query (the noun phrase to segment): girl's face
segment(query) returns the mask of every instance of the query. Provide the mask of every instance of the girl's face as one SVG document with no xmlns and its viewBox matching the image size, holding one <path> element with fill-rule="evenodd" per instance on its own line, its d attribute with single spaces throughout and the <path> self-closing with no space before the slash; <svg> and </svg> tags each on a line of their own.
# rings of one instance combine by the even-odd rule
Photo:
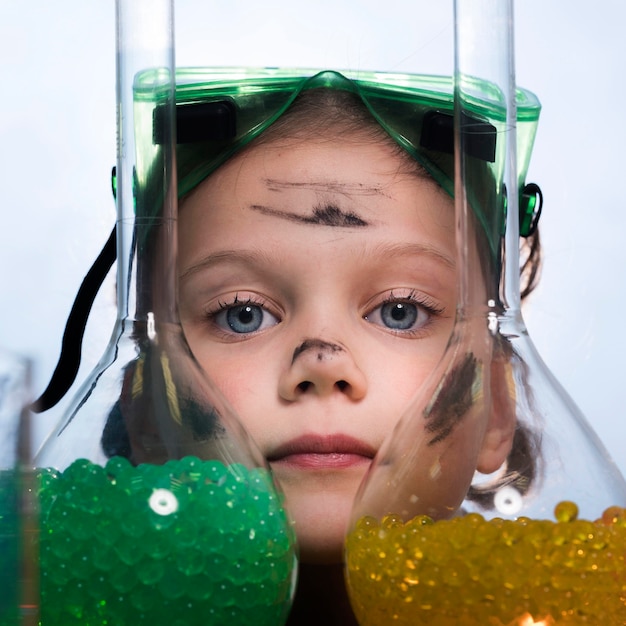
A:
<svg viewBox="0 0 626 626">
<path fill-rule="evenodd" d="M 196 357 L 230 401 L 269 462 L 283 488 L 295 523 L 303 561 L 338 562 L 354 495 L 374 455 L 444 351 L 453 323 L 456 299 L 454 214 L 452 200 L 427 177 L 408 172 L 404 163 L 386 144 L 344 137 L 275 141 L 247 149 L 224 165 L 182 202 L 179 223 L 180 249 L 180 311 L 185 334 Z"/>
</svg>

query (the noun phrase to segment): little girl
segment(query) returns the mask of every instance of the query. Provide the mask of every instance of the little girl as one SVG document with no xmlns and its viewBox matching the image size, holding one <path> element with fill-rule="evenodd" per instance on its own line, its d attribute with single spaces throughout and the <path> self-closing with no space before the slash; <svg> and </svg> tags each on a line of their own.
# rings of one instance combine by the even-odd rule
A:
<svg viewBox="0 0 626 626">
<path fill-rule="evenodd" d="M 452 333 L 460 294 L 454 201 L 453 99 L 451 80 L 420 76 L 211 69 L 180 71 L 177 89 L 178 249 L 178 305 L 183 331 L 194 356 L 239 415 L 283 489 L 298 539 L 300 558 L 298 585 L 288 624 L 355 624 L 343 577 L 343 546 L 356 492 L 377 453 L 443 355 Z M 487 475 L 496 472 L 523 490 L 532 482 L 535 460 L 531 437 L 517 424 L 508 389 L 504 341 L 481 332 L 482 342 L 472 346 L 465 361 L 441 390 L 434 421 L 425 422 L 414 443 L 424 453 L 416 459 L 414 475 L 424 477 L 416 497 L 424 513 L 438 519 L 455 515 L 466 498 L 489 501 L 489 485 L 472 486 L 475 471 Z M 501 176 L 503 151 L 498 142 L 498 122 L 489 106 L 475 105 L 461 120 L 474 133 L 464 146 L 472 211 L 468 254 L 475 259 L 469 280 L 472 301 L 497 306 L 504 205 Z M 134 464 L 161 464 L 173 456 L 167 440 L 170 424 L 154 418 L 161 397 L 140 397 L 145 406 L 133 416 L 130 399 L 141 396 L 141 369 L 132 359 L 125 369 L 121 395 L 109 413 L 98 443 L 101 457 L 126 456 Z M 162 140 L 160 110 L 150 108 L 147 137 L 140 138 L 136 175 L 136 213 L 145 226 L 140 244 L 153 254 L 137 281 L 137 300 L 151 292 L 169 259 L 151 228 L 162 201 L 155 146 Z M 534 287 L 539 247 L 536 233 L 527 239 L 524 294 Z M 486 410 L 469 410 L 481 400 L 472 383 L 483 374 L 490 380 Z M 178 452 L 213 459 L 192 434 L 193 449 L 181 447 Z M 523 145 L 530 147 L 539 104 L 529 96 L 532 121 Z M 202 441 L 211 441 L 211 424 L 205 424 Z M 521 187 L 529 154 L 521 158 Z M 145 327 L 148 320 L 137 313 L 134 323 Z M 482 374 L 476 363 L 491 364 Z"/>
<path fill-rule="evenodd" d="M 377 451 L 443 353 L 452 330 L 457 303 L 456 245 L 453 188 L 451 93 L 416 77 L 378 77 L 371 82 L 351 80 L 331 71 L 310 78 L 269 72 L 266 76 L 227 82 L 217 75 L 198 90 L 207 109 L 202 115 L 210 122 L 219 110 L 220 123 L 209 131 L 197 117 L 184 144 L 187 111 L 179 105 L 179 306 L 184 331 L 194 355 L 226 396 L 270 464 L 285 494 L 300 546 L 300 574 L 290 624 L 355 624 L 342 577 L 342 547 L 354 496 Z M 490 474 L 519 454 L 514 419 L 503 416 L 461 421 L 433 447 L 435 456 L 454 450 L 444 486 L 430 499 L 430 511 L 455 511 L 469 492 L 474 471 Z M 485 302 L 498 289 L 486 279 L 497 262 L 503 216 L 494 200 L 496 182 L 490 168 L 496 148 L 487 141 L 470 155 L 479 183 L 474 201 L 476 238 L 470 245 L 482 262 L 482 272 L 473 278 L 477 298 Z M 530 276 L 534 281 L 538 248 L 532 248 Z M 473 120 L 496 137 L 488 118 Z"/>
</svg>

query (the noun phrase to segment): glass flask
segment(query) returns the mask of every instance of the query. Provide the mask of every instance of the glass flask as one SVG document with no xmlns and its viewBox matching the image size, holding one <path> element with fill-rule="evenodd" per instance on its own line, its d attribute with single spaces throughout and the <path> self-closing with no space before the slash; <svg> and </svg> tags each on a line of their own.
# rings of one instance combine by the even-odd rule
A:
<svg viewBox="0 0 626 626">
<path fill-rule="evenodd" d="M 355 615 L 363 626 L 385 623 L 409 624 L 522 626 L 559 624 L 626 623 L 626 483 L 588 423 L 537 354 L 521 316 L 519 233 L 533 230 L 541 198 L 536 188 L 523 185 L 528 163 L 517 157 L 528 153 L 535 134 L 526 129 L 531 120 L 521 110 L 513 64 L 513 3 L 496 0 L 455 0 L 455 129 L 458 303 L 454 329 L 441 362 L 379 452 L 356 497 L 346 543 L 346 578 Z M 481 113 L 481 107 L 497 138 L 494 165 L 489 175 L 480 172 L 468 153 L 478 133 L 488 134 L 489 127 L 467 127 L 465 112 Z M 485 224 L 492 229 L 484 240 Z"/>
<path fill-rule="evenodd" d="M 116 5 L 117 41 L 118 158 L 116 171 L 118 316 L 108 349 L 77 395 L 64 420 L 44 444 L 36 458 L 39 482 L 42 626 L 100 624 L 132 625 L 281 624 L 286 620 L 295 586 L 296 557 L 295 538 L 282 499 L 265 461 L 227 403 L 195 361 L 183 334 L 177 311 L 177 205 L 173 1 L 119 0 Z"/>
<path fill-rule="evenodd" d="M 0 590 L 0 626 L 30 626 L 38 623 L 38 610 L 36 540 L 36 517 L 33 498 L 31 498 L 32 476 L 30 469 L 32 462 L 30 439 L 30 412 L 27 407 L 31 401 L 31 362 L 24 357 L 0 348 L 0 568 L 2 584 Z"/>
</svg>

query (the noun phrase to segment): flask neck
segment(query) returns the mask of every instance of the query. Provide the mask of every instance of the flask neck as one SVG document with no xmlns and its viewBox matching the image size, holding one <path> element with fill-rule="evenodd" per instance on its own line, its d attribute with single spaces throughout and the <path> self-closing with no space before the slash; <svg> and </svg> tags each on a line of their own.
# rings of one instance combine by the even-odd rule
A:
<svg viewBox="0 0 626 626">
<path fill-rule="evenodd" d="M 118 262 L 117 290 L 119 319 L 145 323 L 149 318 L 166 324 L 180 324 L 177 306 L 177 221 L 174 216 L 159 216 L 151 219 L 119 219 L 117 232 Z"/>
<path fill-rule="evenodd" d="M 150 318 L 160 323 L 179 323 L 176 305 L 177 207 L 175 101 L 175 72 L 173 18 L 173 4 L 171 0 L 136 0 L 117 4 L 117 228 L 117 285 L 118 319 L 145 322 Z M 161 112 L 157 140 L 155 113 L 157 106 Z"/>
</svg>

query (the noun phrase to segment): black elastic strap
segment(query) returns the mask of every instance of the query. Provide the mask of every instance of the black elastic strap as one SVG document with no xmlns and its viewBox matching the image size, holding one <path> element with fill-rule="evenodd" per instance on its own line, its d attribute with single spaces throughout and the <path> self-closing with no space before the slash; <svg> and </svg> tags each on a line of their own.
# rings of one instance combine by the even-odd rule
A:
<svg viewBox="0 0 626 626">
<path fill-rule="evenodd" d="M 236 109 L 232 100 L 224 99 L 215 101 L 190 103 L 176 106 L 176 144 L 182 144 L 212 141 L 226 141 L 234 139 L 236 135 Z M 158 145 L 164 143 L 166 135 L 165 131 L 169 113 L 168 105 L 160 105 L 155 108 L 153 114 L 153 144 Z"/>
<path fill-rule="evenodd" d="M 114 227 L 105 245 L 85 277 L 77 294 L 67 320 L 63 337 L 59 359 L 48 386 L 38 399 L 31 406 L 31 410 L 36 413 L 40 413 L 53 407 L 63 398 L 75 380 L 80 366 L 82 347 L 82 342 L 88 318 L 95 298 L 108 273 L 116 259 L 116 228 Z"/>
<path fill-rule="evenodd" d="M 490 123 L 473 117 L 462 111 L 461 116 L 461 132 L 463 136 L 463 144 L 465 153 L 469 156 L 491 163 L 495 162 L 496 156 L 497 128 Z M 454 116 L 440 111 L 429 111 L 424 116 L 420 145 L 427 149 L 450 154 L 454 154 Z"/>
</svg>

